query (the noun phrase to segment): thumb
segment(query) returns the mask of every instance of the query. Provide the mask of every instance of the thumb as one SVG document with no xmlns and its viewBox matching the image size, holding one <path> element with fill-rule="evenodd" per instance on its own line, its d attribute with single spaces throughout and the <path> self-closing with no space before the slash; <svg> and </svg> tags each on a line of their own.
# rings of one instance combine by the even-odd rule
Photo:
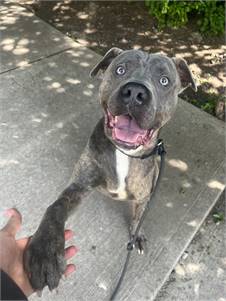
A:
<svg viewBox="0 0 226 301">
<path fill-rule="evenodd" d="M 12 208 L 5 211 L 5 215 L 10 217 L 9 221 L 7 223 L 3 228 L 2 230 L 13 236 L 17 235 L 16 234 L 19 230 L 21 226 L 22 221 L 22 217 L 20 213 L 17 209 L 13 208 Z"/>
</svg>

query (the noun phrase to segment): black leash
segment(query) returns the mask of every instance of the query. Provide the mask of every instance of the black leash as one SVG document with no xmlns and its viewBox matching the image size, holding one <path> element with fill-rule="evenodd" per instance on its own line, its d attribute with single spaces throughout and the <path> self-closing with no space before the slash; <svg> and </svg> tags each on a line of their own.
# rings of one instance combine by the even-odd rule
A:
<svg viewBox="0 0 226 301">
<path fill-rule="evenodd" d="M 151 155 L 155 154 L 159 155 L 161 160 L 160 163 L 159 174 L 156 183 L 155 187 L 147 203 L 143 213 L 140 219 L 134 234 L 131 240 L 128 242 L 127 247 L 127 255 L 121 274 L 117 284 L 111 296 L 110 301 L 114 300 L 119 290 L 125 275 L 129 262 L 131 254 L 131 251 L 135 248 L 135 244 L 137 239 L 140 228 L 146 216 L 151 204 L 153 204 L 153 200 L 151 203 L 155 195 L 157 190 L 163 173 L 165 162 L 165 158 L 166 150 L 165 152 L 163 141 L 159 139 L 157 144 L 153 151 L 145 157 L 145 158 L 150 156 Z M 142 156 L 140 157 L 135 157 L 137 158 L 144 159 Z"/>
</svg>

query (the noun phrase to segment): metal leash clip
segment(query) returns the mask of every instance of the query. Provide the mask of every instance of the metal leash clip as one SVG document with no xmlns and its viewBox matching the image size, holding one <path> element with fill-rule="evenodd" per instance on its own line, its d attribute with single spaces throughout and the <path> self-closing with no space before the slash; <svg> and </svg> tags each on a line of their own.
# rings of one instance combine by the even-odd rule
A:
<svg viewBox="0 0 226 301">
<path fill-rule="evenodd" d="M 127 250 L 130 251 L 131 251 L 135 248 L 135 244 L 133 238 L 132 240 L 128 242 L 127 246 Z"/>
<path fill-rule="evenodd" d="M 160 154 L 166 153 L 164 146 L 163 140 L 161 139 L 159 139 L 157 145 L 157 152 L 160 157 L 162 155 Z"/>
</svg>

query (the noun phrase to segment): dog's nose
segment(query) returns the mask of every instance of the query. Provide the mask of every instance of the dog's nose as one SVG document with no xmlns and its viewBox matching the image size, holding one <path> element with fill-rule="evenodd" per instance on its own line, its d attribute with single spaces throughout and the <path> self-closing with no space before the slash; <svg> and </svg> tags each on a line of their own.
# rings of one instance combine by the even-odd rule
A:
<svg viewBox="0 0 226 301">
<path fill-rule="evenodd" d="M 128 104 L 132 102 L 133 102 L 137 105 L 141 105 L 148 102 L 151 96 L 151 95 L 148 89 L 143 85 L 139 83 L 131 82 L 129 82 L 122 87 L 120 93 L 121 98 L 124 103 L 124 104 Z"/>
</svg>

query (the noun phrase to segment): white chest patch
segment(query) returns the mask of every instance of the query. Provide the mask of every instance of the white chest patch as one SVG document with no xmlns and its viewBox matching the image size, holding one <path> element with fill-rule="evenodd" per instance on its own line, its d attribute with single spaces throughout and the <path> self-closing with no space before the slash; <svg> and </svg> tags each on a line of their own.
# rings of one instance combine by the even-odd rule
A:
<svg viewBox="0 0 226 301">
<path fill-rule="evenodd" d="M 128 174 L 129 166 L 129 157 L 121 152 L 117 149 L 116 150 L 116 169 L 118 186 L 116 190 L 112 191 L 112 190 L 109 192 L 118 194 L 118 198 L 121 199 L 125 199 L 127 196 L 126 187 L 126 183 L 125 181 Z"/>
</svg>

